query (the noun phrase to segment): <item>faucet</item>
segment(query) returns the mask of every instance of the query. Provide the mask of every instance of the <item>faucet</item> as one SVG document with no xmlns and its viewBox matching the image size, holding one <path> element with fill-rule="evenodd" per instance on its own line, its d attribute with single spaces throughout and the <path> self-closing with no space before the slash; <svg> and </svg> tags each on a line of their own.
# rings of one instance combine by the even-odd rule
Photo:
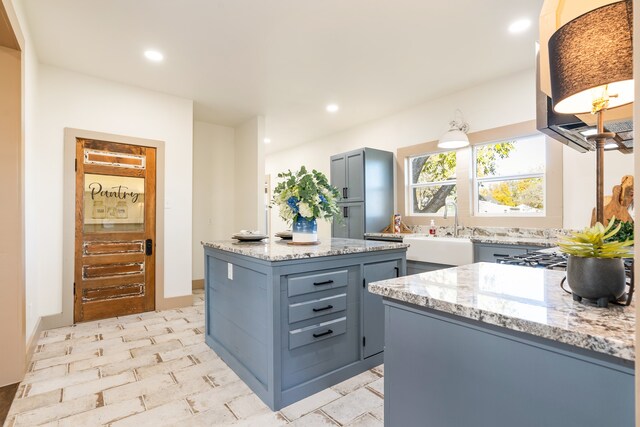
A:
<svg viewBox="0 0 640 427">
<path fill-rule="evenodd" d="M 457 205 L 455 202 L 451 201 L 445 203 L 445 208 L 444 212 L 443 219 L 447 219 L 448 217 L 448 211 L 447 207 L 451 204 L 454 208 L 454 234 L 453 232 L 454 237 L 458 237 L 458 212 Z"/>
</svg>

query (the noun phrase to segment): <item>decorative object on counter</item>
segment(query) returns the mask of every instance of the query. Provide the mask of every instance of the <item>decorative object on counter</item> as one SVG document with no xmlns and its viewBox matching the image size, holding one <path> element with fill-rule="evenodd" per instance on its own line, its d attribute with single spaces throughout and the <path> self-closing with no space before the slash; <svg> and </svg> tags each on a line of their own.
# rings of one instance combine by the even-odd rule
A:
<svg viewBox="0 0 640 427">
<path fill-rule="evenodd" d="M 583 232 L 575 232 L 569 237 L 565 237 L 558 242 L 561 251 L 569 255 L 567 263 L 567 273 L 566 280 L 571 288 L 574 301 L 580 301 L 584 298 L 595 302 L 598 307 L 607 307 L 609 302 L 616 303 L 625 294 L 626 280 L 624 258 L 633 258 L 633 253 L 628 246 L 633 246 L 633 239 L 622 242 L 616 241 L 607 241 L 621 230 L 621 223 L 614 227 L 616 222 L 614 216 L 606 228 L 600 223 L 596 223 L 595 227 L 585 228 Z M 632 291 L 631 289 L 627 300 L 631 299 Z"/>
<path fill-rule="evenodd" d="M 465 121 L 461 111 L 456 108 L 454 115 L 454 119 L 449 124 L 450 128 L 439 140 L 437 145 L 439 148 L 454 149 L 465 147 L 469 145 L 469 140 L 467 134 L 469 130 L 469 125 Z"/>
<path fill-rule="evenodd" d="M 552 96 L 555 112 L 565 114 L 588 113 L 597 114 L 597 133 L 586 140 L 595 142 L 596 158 L 596 221 L 604 224 L 604 147 L 607 139 L 615 138 L 615 133 L 604 131 L 604 110 L 627 104 L 633 101 L 634 92 L 633 85 L 632 0 L 626 0 L 607 5 L 588 12 L 567 23 L 555 32 L 549 40 L 549 59 Z M 627 148 L 621 143 L 620 148 Z"/>
<path fill-rule="evenodd" d="M 402 234 L 409 234 L 413 233 L 411 229 L 403 222 L 402 223 L 402 218 L 400 214 L 394 214 L 392 218 L 391 217 L 391 222 L 389 226 L 382 230 L 381 233 Z"/>
<path fill-rule="evenodd" d="M 629 175 L 624 175 L 621 180 L 621 184 L 613 187 L 611 196 L 606 196 L 604 200 L 604 220 L 606 224 L 612 217 L 616 217 L 621 221 L 633 224 L 633 218 L 628 210 L 633 209 L 633 176 Z M 595 207 L 592 212 L 591 225 L 593 226 L 596 221 L 596 213 Z"/>
<path fill-rule="evenodd" d="M 293 236 L 291 230 L 285 230 L 287 231 L 282 231 L 275 233 L 275 237 L 277 237 L 284 240 L 291 240 Z"/>
<path fill-rule="evenodd" d="M 273 204 L 279 207 L 280 218 L 292 224 L 292 237 L 294 242 L 317 242 L 317 218 L 331 220 L 340 213 L 336 202 L 340 196 L 338 190 L 329 183 L 325 175 L 315 170 L 309 173 L 303 165 L 295 174 L 289 170 L 276 176 L 284 181 L 278 183 L 274 191 Z"/>
<path fill-rule="evenodd" d="M 241 241 L 260 241 L 267 238 L 268 236 L 260 233 L 258 230 L 241 230 L 240 232 L 233 235 L 232 238 Z"/>
<path fill-rule="evenodd" d="M 435 221 L 433 218 L 430 222 L 429 235 L 435 237 L 436 233 L 436 226 Z M 445 209 L 445 213 L 446 215 L 446 211 Z"/>
</svg>

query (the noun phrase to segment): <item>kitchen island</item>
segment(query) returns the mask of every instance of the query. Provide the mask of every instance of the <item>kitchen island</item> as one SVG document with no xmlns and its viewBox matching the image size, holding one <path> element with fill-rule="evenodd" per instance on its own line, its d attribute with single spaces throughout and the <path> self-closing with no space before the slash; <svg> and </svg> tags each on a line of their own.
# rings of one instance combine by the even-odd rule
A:
<svg viewBox="0 0 640 427">
<path fill-rule="evenodd" d="M 604 309 L 577 303 L 559 287 L 565 272 L 487 263 L 479 263 L 369 284 L 369 290 L 384 297 L 385 313 L 385 426 L 424 425 L 443 427 L 483 426 L 634 426 L 635 307 L 614 306 Z"/>
<path fill-rule="evenodd" d="M 405 275 L 407 244 L 346 239 L 328 239 L 317 246 L 297 246 L 283 240 L 256 242 L 221 241 L 203 244 L 205 255 L 205 341 L 272 410 L 277 410 L 382 363 L 384 343 L 384 309 L 381 297 L 366 290 L 367 283 Z"/>
</svg>

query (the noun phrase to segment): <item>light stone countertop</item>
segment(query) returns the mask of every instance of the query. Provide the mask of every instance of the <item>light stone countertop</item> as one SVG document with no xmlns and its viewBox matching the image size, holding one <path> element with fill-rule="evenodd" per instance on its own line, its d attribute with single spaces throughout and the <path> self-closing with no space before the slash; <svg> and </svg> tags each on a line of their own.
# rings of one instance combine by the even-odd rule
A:
<svg viewBox="0 0 640 427">
<path fill-rule="evenodd" d="M 399 249 L 405 249 L 410 245 L 399 242 L 387 242 L 350 239 L 332 238 L 321 241 L 319 245 L 289 245 L 290 240 L 268 239 L 258 242 L 241 242 L 234 240 L 229 240 L 209 242 L 202 242 L 203 246 L 247 256 L 268 261 L 280 261 L 350 254 Z"/>
<path fill-rule="evenodd" d="M 557 239 L 553 238 L 520 237 L 500 236 L 474 236 L 469 239 L 475 243 L 509 245 L 540 246 L 538 247 L 552 247 L 557 246 Z"/>
<path fill-rule="evenodd" d="M 635 361 L 635 304 L 625 307 L 610 304 L 608 308 L 598 308 L 573 301 L 572 296 L 560 289 L 560 283 L 566 272 L 490 263 L 477 263 L 469 265 L 423 273 L 369 284 L 369 291 L 391 299 L 526 333 L 631 361 Z"/>
</svg>

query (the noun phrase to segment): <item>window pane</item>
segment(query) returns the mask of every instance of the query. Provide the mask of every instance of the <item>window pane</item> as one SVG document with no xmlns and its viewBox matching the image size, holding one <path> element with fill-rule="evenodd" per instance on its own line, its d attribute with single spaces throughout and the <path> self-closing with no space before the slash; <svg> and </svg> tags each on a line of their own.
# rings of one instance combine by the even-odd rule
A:
<svg viewBox="0 0 640 427">
<path fill-rule="evenodd" d="M 476 177 L 483 177 L 508 176 L 545 172 L 546 145 L 544 136 L 537 135 L 532 137 L 522 138 L 517 140 L 507 141 L 475 147 Z"/>
<path fill-rule="evenodd" d="M 455 179 L 456 167 L 456 151 L 448 151 L 450 152 L 439 153 L 410 158 L 411 166 L 411 184 L 445 181 Z"/>
<path fill-rule="evenodd" d="M 457 202 L 457 194 L 455 184 L 451 184 L 447 185 L 437 185 L 414 188 L 412 190 L 413 208 L 413 214 L 439 213 L 443 214 L 447 198 L 451 201 Z"/>
<path fill-rule="evenodd" d="M 528 179 L 520 179 L 479 183 L 478 188 L 479 201 L 478 202 L 478 212 L 492 214 L 544 213 L 544 182 L 543 178 L 530 178 Z"/>
<path fill-rule="evenodd" d="M 84 174 L 84 232 L 90 232 L 144 231 L 144 178 L 90 174 Z"/>
</svg>

